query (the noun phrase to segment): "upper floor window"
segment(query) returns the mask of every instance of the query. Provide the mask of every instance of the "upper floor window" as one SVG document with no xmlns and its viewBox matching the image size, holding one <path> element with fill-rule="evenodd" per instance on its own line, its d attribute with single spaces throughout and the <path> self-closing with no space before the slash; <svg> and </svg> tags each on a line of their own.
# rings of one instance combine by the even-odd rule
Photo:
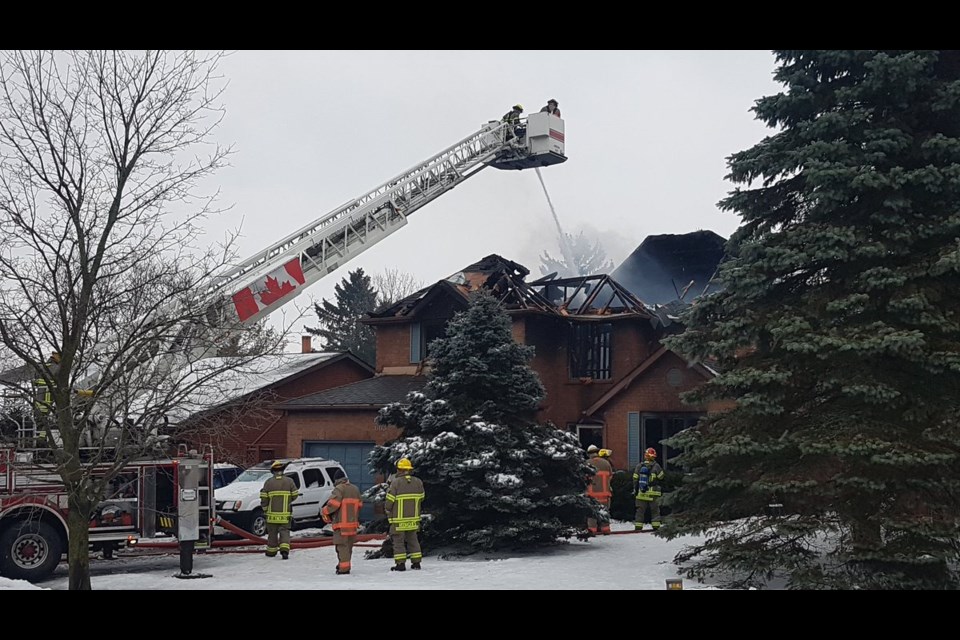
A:
<svg viewBox="0 0 960 640">
<path fill-rule="evenodd" d="M 612 323 L 576 323 L 571 325 L 570 337 L 568 347 L 570 371 L 570 378 L 590 378 L 600 380 L 610 379 L 612 375 L 611 358 L 611 345 Z"/>
<path fill-rule="evenodd" d="M 446 336 L 446 319 L 437 319 L 433 320 L 426 320 L 410 324 L 410 363 L 418 363 L 424 360 L 428 357 L 428 347 L 433 340 Z"/>
</svg>

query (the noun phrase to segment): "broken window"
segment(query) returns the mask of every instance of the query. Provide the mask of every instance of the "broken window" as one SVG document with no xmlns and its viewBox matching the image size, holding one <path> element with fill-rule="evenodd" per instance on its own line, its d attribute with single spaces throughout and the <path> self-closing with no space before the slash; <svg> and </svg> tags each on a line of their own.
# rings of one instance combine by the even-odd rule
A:
<svg viewBox="0 0 960 640">
<path fill-rule="evenodd" d="M 571 325 L 569 348 L 570 378 L 588 378 L 600 380 L 610 379 L 612 375 L 611 364 L 611 345 L 612 323 L 580 323 Z"/>
</svg>

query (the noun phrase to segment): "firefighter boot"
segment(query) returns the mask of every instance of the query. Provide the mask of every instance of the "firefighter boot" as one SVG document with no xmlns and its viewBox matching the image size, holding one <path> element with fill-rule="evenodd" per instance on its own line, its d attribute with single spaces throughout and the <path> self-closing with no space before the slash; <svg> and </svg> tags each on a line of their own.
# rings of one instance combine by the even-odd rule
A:
<svg viewBox="0 0 960 640">
<path fill-rule="evenodd" d="M 402 572 L 406 570 L 406 568 L 405 563 L 396 563 L 392 568 L 391 566 L 391 571 L 397 571 Z"/>
<path fill-rule="evenodd" d="M 421 563 L 418 561 L 412 562 L 411 569 L 412 570 L 421 570 Z"/>
<path fill-rule="evenodd" d="M 337 565 L 335 573 L 337 574 L 335 575 L 346 575 L 350 573 L 350 569 L 341 569 L 339 565 Z"/>
<path fill-rule="evenodd" d="M 289 552 L 287 551 L 281 551 L 281 558 L 285 560 L 289 558 Z"/>
</svg>

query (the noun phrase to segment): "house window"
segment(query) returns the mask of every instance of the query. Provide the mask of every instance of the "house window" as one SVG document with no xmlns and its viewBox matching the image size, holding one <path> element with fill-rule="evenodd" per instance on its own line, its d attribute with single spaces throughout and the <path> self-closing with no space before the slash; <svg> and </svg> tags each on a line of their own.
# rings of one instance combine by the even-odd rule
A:
<svg viewBox="0 0 960 640">
<path fill-rule="evenodd" d="M 639 464 L 642 453 L 648 448 L 654 448 L 657 452 L 657 460 L 665 470 L 670 466 L 669 458 L 679 455 L 679 450 L 670 448 L 663 444 L 662 440 L 672 437 L 684 429 L 696 425 L 703 414 L 664 414 L 631 412 L 628 416 L 628 461 L 631 466 Z"/>
<path fill-rule="evenodd" d="M 570 425 L 569 430 L 576 433 L 580 442 L 581 446 L 585 449 L 591 445 L 595 445 L 599 448 L 603 446 L 603 425 L 581 425 Z"/>
<path fill-rule="evenodd" d="M 569 345 L 570 378 L 589 378 L 599 380 L 606 380 L 611 378 L 611 345 L 612 325 L 608 323 L 579 323 L 571 325 Z"/>
<path fill-rule="evenodd" d="M 410 343 L 411 347 L 410 352 L 410 363 L 418 363 L 424 360 L 428 357 L 428 349 L 431 342 L 438 338 L 446 337 L 446 320 L 439 319 L 437 320 L 427 320 L 410 324 Z"/>
</svg>

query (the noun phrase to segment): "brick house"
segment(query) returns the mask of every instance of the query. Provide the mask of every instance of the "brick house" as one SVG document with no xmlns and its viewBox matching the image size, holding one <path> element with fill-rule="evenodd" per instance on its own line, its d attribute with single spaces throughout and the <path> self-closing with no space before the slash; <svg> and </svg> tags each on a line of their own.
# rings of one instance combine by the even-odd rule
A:
<svg viewBox="0 0 960 640">
<path fill-rule="evenodd" d="M 368 364 L 347 352 L 313 352 L 310 346 L 310 337 L 304 336 L 301 353 L 262 356 L 235 370 L 223 372 L 194 397 L 185 400 L 182 409 L 187 418 L 180 421 L 179 429 L 188 429 L 193 424 L 206 434 L 201 440 L 213 445 L 219 459 L 245 466 L 275 458 L 299 455 L 299 448 L 292 451 L 287 450 L 288 413 L 275 407 L 277 403 L 313 394 L 328 388 L 339 387 L 372 377 L 375 373 Z"/>
<path fill-rule="evenodd" d="M 577 433 L 584 446 L 595 444 L 612 449 L 615 468 L 632 468 L 646 447 L 655 447 L 664 461 L 664 446 L 659 441 L 694 423 L 708 408 L 681 404 L 679 393 L 697 387 L 714 374 L 705 367 L 690 364 L 662 345 L 659 339 L 682 328 L 662 311 L 646 305 L 607 275 L 526 281 L 529 271 L 519 264 L 493 254 L 391 306 L 370 314 L 365 322 L 375 328 L 377 343 L 376 377 L 283 403 L 279 407 L 288 412 L 287 451 L 304 455 L 346 456 L 358 473 L 365 474 L 362 485 L 373 481 L 361 460 L 372 447 L 396 437 L 396 429 L 377 427 L 373 421 L 377 410 L 390 402 L 402 400 L 407 391 L 421 389 L 426 382 L 427 344 L 444 334 L 446 322 L 457 312 L 467 308 L 470 291 L 483 287 L 498 298 L 512 319 L 514 340 L 536 347 L 532 364 L 547 390 L 537 418 Z"/>
</svg>

